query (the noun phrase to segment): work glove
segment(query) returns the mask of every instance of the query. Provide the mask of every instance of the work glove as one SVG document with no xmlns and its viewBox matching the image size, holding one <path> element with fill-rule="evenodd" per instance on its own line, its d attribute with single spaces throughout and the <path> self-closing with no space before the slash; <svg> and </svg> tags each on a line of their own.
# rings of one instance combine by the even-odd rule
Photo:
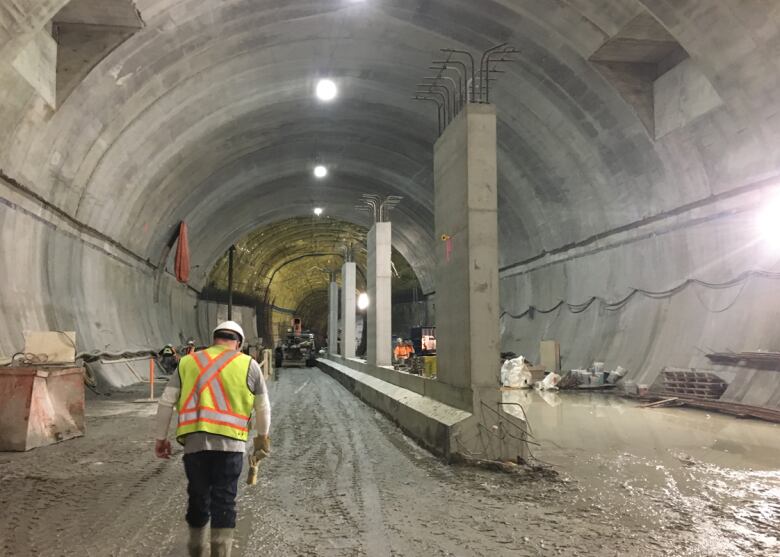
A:
<svg viewBox="0 0 780 557">
<path fill-rule="evenodd" d="M 259 469 L 259 464 L 261 460 L 267 457 L 270 453 L 270 438 L 267 436 L 258 435 L 253 439 L 254 446 L 254 450 L 248 457 L 249 468 L 247 478 L 247 485 L 256 485 Z"/>
<path fill-rule="evenodd" d="M 259 463 L 259 461 L 267 457 L 271 453 L 270 446 L 270 437 L 266 435 L 259 435 L 254 438 L 254 450 L 252 454 L 253 460 Z"/>
</svg>

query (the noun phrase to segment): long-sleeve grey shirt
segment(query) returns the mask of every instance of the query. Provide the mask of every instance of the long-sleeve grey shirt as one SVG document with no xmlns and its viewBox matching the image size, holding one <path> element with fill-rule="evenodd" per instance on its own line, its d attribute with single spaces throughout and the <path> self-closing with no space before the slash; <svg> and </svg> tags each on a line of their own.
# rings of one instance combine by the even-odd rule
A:
<svg viewBox="0 0 780 557">
<path fill-rule="evenodd" d="M 254 408 L 255 422 L 254 426 L 259 435 L 267 435 L 270 428 L 270 404 L 261 366 L 253 358 L 250 363 L 247 378 L 247 387 L 255 396 Z M 245 452 L 246 442 L 207 432 L 196 432 L 184 436 L 184 454 L 204 451 Z M 155 439 L 167 439 L 174 408 L 179 398 L 181 389 L 180 377 L 178 371 L 172 375 L 159 401 L 155 425 Z"/>
</svg>

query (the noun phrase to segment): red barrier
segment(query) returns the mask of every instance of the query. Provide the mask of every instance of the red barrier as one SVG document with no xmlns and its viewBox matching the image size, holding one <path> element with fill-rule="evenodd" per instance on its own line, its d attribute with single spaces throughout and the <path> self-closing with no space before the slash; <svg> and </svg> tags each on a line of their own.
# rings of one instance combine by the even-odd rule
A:
<svg viewBox="0 0 780 557">
<path fill-rule="evenodd" d="M 85 431 L 84 409 L 85 411 L 83 369 L 74 367 L 65 368 L 49 366 L 45 368 L 26 367 L 0 368 L 0 398 L 3 402 L 0 406 L 0 451 L 24 451 L 84 435 Z"/>
</svg>

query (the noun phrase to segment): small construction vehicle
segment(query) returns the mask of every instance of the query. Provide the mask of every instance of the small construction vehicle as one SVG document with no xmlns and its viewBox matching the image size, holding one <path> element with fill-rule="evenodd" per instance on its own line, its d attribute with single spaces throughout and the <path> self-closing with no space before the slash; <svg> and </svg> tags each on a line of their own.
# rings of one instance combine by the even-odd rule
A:
<svg viewBox="0 0 780 557">
<path fill-rule="evenodd" d="M 314 367 L 316 364 L 316 350 L 314 334 L 302 331 L 301 322 L 300 318 L 294 318 L 292 322 L 293 327 L 288 329 L 286 337 L 282 342 L 282 367 Z"/>
</svg>

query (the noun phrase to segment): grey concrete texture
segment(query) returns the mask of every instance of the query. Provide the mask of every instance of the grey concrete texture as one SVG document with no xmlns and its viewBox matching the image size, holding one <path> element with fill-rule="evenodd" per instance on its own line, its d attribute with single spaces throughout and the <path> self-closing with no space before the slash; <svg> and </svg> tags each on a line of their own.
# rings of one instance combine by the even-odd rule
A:
<svg viewBox="0 0 780 557">
<path fill-rule="evenodd" d="M 366 217 L 352 210 L 363 191 L 405 196 L 394 215 L 394 243 L 418 273 L 426 293 L 433 289 L 433 195 L 432 162 L 435 120 L 430 108 L 408 98 L 440 47 L 479 49 L 506 40 L 522 51 L 492 89 L 498 112 L 499 259 L 504 270 L 536 257 L 558 260 L 501 281 L 501 307 L 514 313 L 531 306 L 543 308 L 562 299 L 578 303 L 595 295 L 621 295 L 634 286 L 661 290 L 689 277 L 723 281 L 751 268 L 777 268 L 750 236 L 751 211 L 766 199 L 758 195 L 740 219 L 712 211 L 712 222 L 702 226 L 685 208 L 689 203 L 704 211 L 744 188 L 776 189 L 780 165 L 780 56 L 780 6 L 775 2 L 713 2 L 709 0 L 615 0 L 516 2 L 458 0 L 308 3 L 285 1 L 136 0 L 145 27 L 101 60 L 55 112 L 10 65 L 12 60 L 67 2 L 63 0 L 0 1 L 0 169 L 93 232 L 72 231 L 59 216 L 36 201 L 0 205 L 3 258 L 0 323 L 2 350 L 7 353 L 21 328 L 57 329 L 77 321 L 86 347 L 143 343 L 151 337 L 195 328 L 194 294 L 171 283 L 158 304 L 153 304 L 153 266 L 173 229 L 183 217 L 190 225 L 194 267 L 209 269 L 229 245 L 258 225 L 311 211 L 307 200 L 327 189 L 335 216 L 366 225 Z M 589 311 L 502 321 L 504 347 L 533 356 L 539 338 L 559 338 L 566 363 L 579 367 L 594 358 L 628 366 L 637 377 L 650 379 L 660 366 L 701 362 L 700 349 L 777 349 L 778 321 L 768 302 L 779 293 L 774 281 L 761 279 L 747 284 L 734 304 L 703 307 L 697 298 L 726 296 L 726 292 L 688 289 L 667 300 L 635 298 L 619 312 Z M 686 51 L 723 103 L 657 140 L 587 58 L 643 11 L 653 16 Z M 655 238 L 626 237 L 625 243 L 609 242 L 649 219 L 675 224 L 677 230 Z M 318 104 L 312 94 L 316 78 L 327 75 L 336 79 L 342 95 L 332 104 Z M 331 176 L 321 183 L 310 178 L 316 156 L 330 164 Z M 577 241 L 611 245 L 580 256 Z M 0 182 L 2 199 L 10 200 L 19 192 Z"/>
<path fill-rule="evenodd" d="M 341 293 L 341 317 L 342 325 L 341 329 L 340 356 L 348 358 L 354 358 L 356 353 L 356 314 L 357 310 L 356 303 L 357 298 L 356 293 L 356 264 L 353 262 L 345 262 L 342 267 L 341 278 L 342 282 Z"/>
<path fill-rule="evenodd" d="M 367 292 L 369 299 L 369 306 L 367 310 L 367 322 L 368 330 L 366 359 L 370 365 L 392 365 L 392 350 L 390 342 L 392 331 L 392 224 L 388 222 L 379 222 L 372 227 L 367 236 Z"/>
<path fill-rule="evenodd" d="M 334 281 L 329 282 L 328 293 L 328 322 L 327 326 L 328 346 L 328 354 L 331 356 L 338 355 L 338 334 L 339 312 L 338 302 L 339 294 L 339 288 L 338 283 Z"/>
</svg>

